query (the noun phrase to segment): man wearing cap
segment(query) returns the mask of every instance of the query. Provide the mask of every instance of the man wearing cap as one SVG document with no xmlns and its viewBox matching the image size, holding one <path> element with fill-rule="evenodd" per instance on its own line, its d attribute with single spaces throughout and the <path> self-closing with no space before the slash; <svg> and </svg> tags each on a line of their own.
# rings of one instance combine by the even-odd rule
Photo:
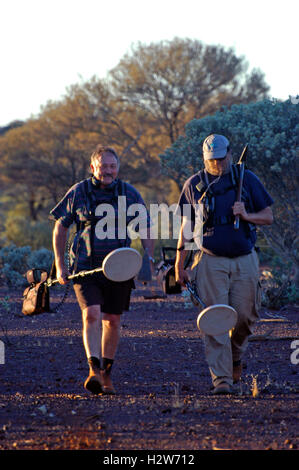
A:
<svg viewBox="0 0 299 470">
<path fill-rule="evenodd" d="M 191 226 L 196 251 L 191 271 L 191 279 L 195 284 L 200 297 L 206 305 L 221 304 L 229 305 L 237 311 L 238 319 L 235 327 L 232 332 L 217 336 L 204 335 L 206 359 L 210 370 L 214 394 L 223 394 L 230 393 L 232 384 L 240 380 L 242 369 L 242 359 L 254 324 L 258 317 L 260 293 L 259 282 L 259 266 L 257 254 L 255 249 L 257 225 L 270 225 L 273 221 L 272 208 L 273 200 L 255 174 L 245 169 L 241 202 L 236 202 L 236 198 L 239 174 L 237 166 L 232 164 L 232 156 L 228 139 L 223 135 L 213 134 L 204 139 L 203 147 L 204 169 L 190 177 L 185 183 L 178 204 L 182 218 L 175 269 L 177 281 L 183 286 L 189 279 L 184 264 L 191 232 L 186 228 Z M 234 229 L 234 221 L 237 214 L 240 219 L 239 230 Z"/>
</svg>

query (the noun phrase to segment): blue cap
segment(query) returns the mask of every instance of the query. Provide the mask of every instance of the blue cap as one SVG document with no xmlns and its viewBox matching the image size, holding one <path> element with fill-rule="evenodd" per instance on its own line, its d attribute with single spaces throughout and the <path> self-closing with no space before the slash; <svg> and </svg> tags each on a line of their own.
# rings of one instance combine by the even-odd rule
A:
<svg viewBox="0 0 299 470">
<path fill-rule="evenodd" d="M 227 138 L 221 135 L 215 134 L 213 134 L 208 136 L 205 140 L 203 144 L 203 152 L 204 160 L 217 159 L 225 157 L 227 153 L 227 150 L 229 146 L 229 142 Z"/>
</svg>

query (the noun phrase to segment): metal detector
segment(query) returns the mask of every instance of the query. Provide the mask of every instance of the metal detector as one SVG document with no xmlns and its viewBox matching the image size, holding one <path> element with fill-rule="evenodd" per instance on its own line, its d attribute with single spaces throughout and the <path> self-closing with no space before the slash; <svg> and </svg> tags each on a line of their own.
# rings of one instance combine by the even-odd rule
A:
<svg viewBox="0 0 299 470">
<path fill-rule="evenodd" d="M 237 320 L 237 314 L 236 310 L 232 307 L 224 304 L 218 304 L 212 305 L 207 307 L 203 301 L 199 297 L 194 283 L 187 282 L 186 286 L 188 290 L 192 296 L 198 303 L 202 308 L 202 309 L 197 318 L 197 326 L 199 330 L 203 333 L 208 335 L 215 336 L 228 332 L 235 327 Z"/>
<path fill-rule="evenodd" d="M 104 259 L 101 267 L 90 270 L 84 270 L 72 275 L 68 275 L 67 279 L 71 280 L 75 278 L 87 276 L 102 271 L 106 278 L 115 282 L 123 282 L 133 278 L 138 274 L 142 264 L 142 258 L 139 252 L 132 248 L 124 247 L 113 250 Z M 48 279 L 46 282 L 49 287 L 59 282 L 58 279 Z"/>
</svg>

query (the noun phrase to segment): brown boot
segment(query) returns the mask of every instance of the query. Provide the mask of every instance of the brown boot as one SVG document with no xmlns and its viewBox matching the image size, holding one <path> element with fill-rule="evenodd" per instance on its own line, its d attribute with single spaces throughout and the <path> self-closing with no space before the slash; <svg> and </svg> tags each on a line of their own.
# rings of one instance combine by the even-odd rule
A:
<svg viewBox="0 0 299 470">
<path fill-rule="evenodd" d="M 240 380 L 242 372 L 242 365 L 241 361 L 235 361 L 233 364 L 233 383 L 238 383 Z"/>
<path fill-rule="evenodd" d="M 213 395 L 221 395 L 230 394 L 231 392 L 231 388 L 229 384 L 225 382 L 222 382 L 215 386 L 212 392 Z"/>
<path fill-rule="evenodd" d="M 110 373 L 108 373 L 104 370 L 101 370 L 101 375 L 102 393 L 105 394 L 110 395 L 114 395 L 116 394 L 110 375 Z"/>
<path fill-rule="evenodd" d="M 109 358 L 103 357 L 102 360 L 101 380 L 102 384 L 102 390 L 103 394 L 112 395 L 116 393 L 112 383 L 111 376 L 110 377 L 112 367 L 114 360 Z"/>
<path fill-rule="evenodd" d="M 85 382 L 84 383 L 84 388 L 94 394 L 98 394 L 102 393 L 101 372 L 100 368 L 100 364 L 98 364 L 92 358 L 88 360 L 89 366 L 89 375 Z"/>
</svg>

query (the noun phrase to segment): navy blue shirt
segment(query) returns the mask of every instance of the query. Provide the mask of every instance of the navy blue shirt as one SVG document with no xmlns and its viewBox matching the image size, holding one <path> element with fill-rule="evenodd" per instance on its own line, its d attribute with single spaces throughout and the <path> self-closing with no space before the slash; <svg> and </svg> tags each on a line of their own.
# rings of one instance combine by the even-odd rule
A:
<svg viewBox="0 0 299 470">
<path fill-rule="evenodd" d="M 92 183 L 92 178 L 77 183 L 71 187 L 59 203 L 51 210 L 50 215 L 52 219 L 59 220 L 64 227 L 69 228 L 74 222 L 77 226 L 77 232 L 70 251 L 70 258 L 71 270 L 73 270 L 75 258 L 77 261 L 76 271 L 94 268 L 100 266 L 105 256 L 113 250 L 125 246 L 130 246 L 131 242 L 127 229 L 128 225 L 137 217 L 148 228 L 151 224 L 150 217 L 140 193 L 129 183 L 124 182 L 124 194 L 123 195 L 118 192 L 118 187 L 119 180 L 115 180 L 109 187 L 102 189 L 96 188 Z M 97 222 L 90 225 L 90 203 L 93 202 L 92 206 L 97 209 L 104 208 L 97 214 Z M 111 215 L 111 233 L 106 233 L 106 223 L 99 227 L 101 220 L 104 222 L 108 220 L 106 208 Z M 120 205 L 118 196 L 125 198 L 125 206 Z M 99 237 L 99 228 L 101 228 L 100 232 L 105 238 Z M 123 230 L 119 234 L 119 227 Z M 138 214 L 139 209 L 143 212 Z"/>
<path fill-rule="evenodd" d="M 233 257 L 249 254 L 252 250 L 256 241 L 256 234 L 255 227 L 240 219 L 240 225 L 238 230 L 234 230 L 234 220 L 232 208 L 236 200 L 237 192 L 237 187 L 232 185 L 232 178 L 230 172 L 220 177 L 217 182 L 218 177 L 208 174 L 209 183 L 216 181 L 210 187 L 214 197 L 215 206 L 213 211 L 214 217 L 214 224 L 207 223 L 208 227 L 204 226 L 202 237 L 202 242 L 200 248 L 204 248 L 208 250 L 213 254 L 218 256 Z M 242 200 L 248 213 L 256 213 L 273 204 L 274 201 L 255 174 L 249 170 L 245 170 L 243 183 L 244 193 Z M 185 183 L 178 203 L 181 211 L 182 216 L 186 204 L 192 206 L 189 212 L 192 223 L 195 223 L 197 218 L 198 210 L 203 203 L 199 201 L 202 194 L 196 187 L 200 181 L 199 172 L 189 178 Z"/>
</svg>

